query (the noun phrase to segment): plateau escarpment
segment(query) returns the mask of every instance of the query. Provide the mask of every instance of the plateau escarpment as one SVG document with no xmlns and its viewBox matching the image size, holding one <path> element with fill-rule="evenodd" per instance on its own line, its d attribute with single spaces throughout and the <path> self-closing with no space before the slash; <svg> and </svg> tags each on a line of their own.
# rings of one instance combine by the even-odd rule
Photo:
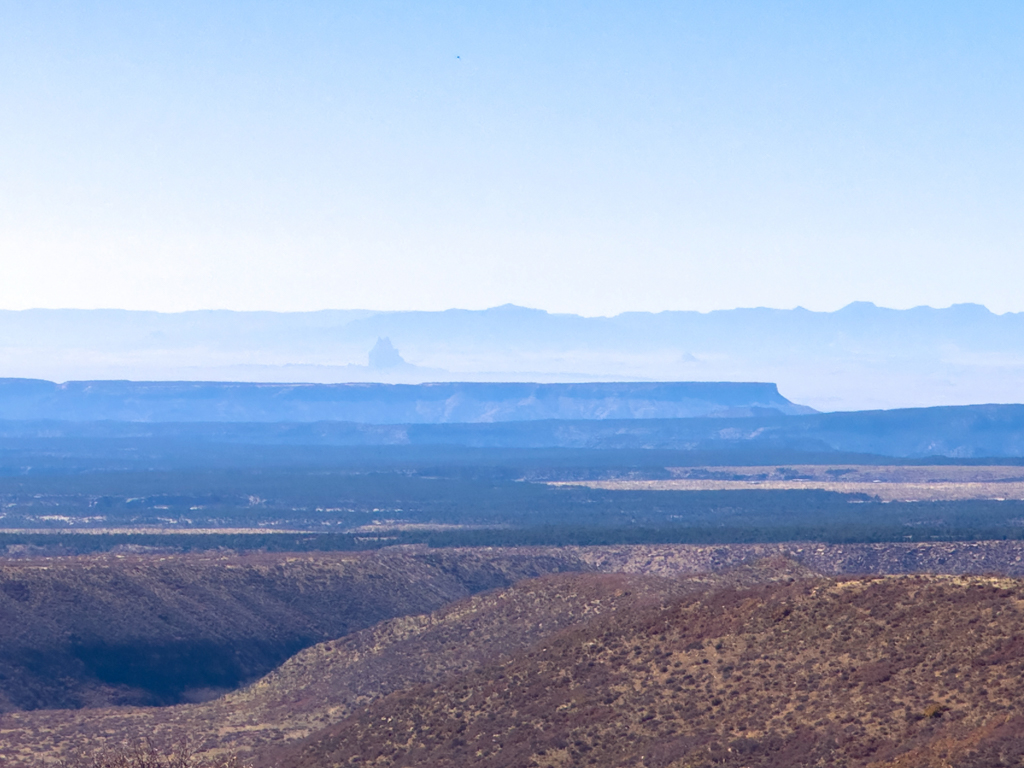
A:
<svg viewBox="0 0 1024 768">
<path fill-rule="evenodd" d="M 307 422 L 334 421 L 368 424 L 436 424 L 466 422 L 496 422 L 556 419 L 619 419 L 682 418 L 704 416 L 747 416 L 762 412 L 781 414 L 813 413 L 813 409 L 789 402 L 772 383 L 724 382 L 634 382 L 561 384 L 458 382 L 415 384 L 274 384 L 243 382 L 196 382 L 82 381 L 59 384 L 42 380 L 0 379 L 0 419 L 144 422 Z"/>
<path fill-rule="evenodd" d="M 804 393 L 829 409 L 886 408 L 928 403 L 1012 402 L 1019 398 L 1023 379 L 1020 353 L 1024 313 L 994 314 L 977 305 L 894 310 L 858 301 L 833 313 L 759 308 L 709 312 L 627 312 L 614 317 L 582 317 L 508 305 L 477 311 L 410 312 L 330 311 L 290 313 L 204 311 L 165 313 L 112 310 L 52 310 L 0 311 L 0 337 L 4 342 L 7 375 L 46 377 L 60 381 L 90 379 L 174 380 L 184 376 L 205 381 L 450 381 L 452 377 L 483 381 L 555 381 L 595 379 L 779 381 L 784 391 Z M 367 353 L 381 337 L 389 338 L 413 366 L 366 367 Z"/>
</svg>

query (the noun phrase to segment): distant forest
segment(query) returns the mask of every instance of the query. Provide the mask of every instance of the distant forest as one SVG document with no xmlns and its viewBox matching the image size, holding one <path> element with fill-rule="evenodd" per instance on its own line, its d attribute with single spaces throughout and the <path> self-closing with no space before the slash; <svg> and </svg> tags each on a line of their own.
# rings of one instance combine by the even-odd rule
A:
<svg viewBox="0 0 1024 768">
<path fill-rule="evenodd" d="M 854 542 L 1013 539 L 1024 537 L 1024 501 L 882 502 L 864 495 L 815 490 L 664 491 L 615 491 L 578 487 L 558 487 L 495 475 L 494 469 L 465 467 L 442 478 L 404 469 L 355 473 L 317 469 L 281 471 L 220 470 L 54 474 L 0 478 L 0 502 L 4 506 L 0 544 L 11 553 L 46 548 L 79 553 L 120 548 L 154 547 L 179 551 L 216 548 L 283 551 L 368 549 L 401 544 L 422 544 L 434 547 L 652 543 L 740 543 L 808 540 L 837 543 Z M 69 529 L 100 530 L 125 527 L 162 528 L 162 533 L 28 533 L 41 529 Z M 263 533 L 186 533 L 182 529 L 266 529 Z"/>
<path fill-rule="evenodd" d="M 548 481 L 670 478 L 669 467 L 879 464 L 1022 464 L 1022 458 L 907 458 L 753 443 L 706 448 L 610 447 L 605 448 L 444 445 L 340 445 L 303 443 L 302 430 L 288 438 L 295 425 L 236 425 L 226 432 L 210 425 L 90 424 L 10 427 L 0 443 L 0 553 L 67 552 L 217 549 L 294 551 L 368 549 L 407 544 L 431 547 L 651 543 L 744 543 L 804 540 L 836 543 L 1016 539 L 1024 537 L 1024 501 L 884 502 L 872 495 L 816 490 L 758 490 L 652 491 L 550 486 Z M 441 425 L 454 430 L 489 425 Z"/>
</svg>

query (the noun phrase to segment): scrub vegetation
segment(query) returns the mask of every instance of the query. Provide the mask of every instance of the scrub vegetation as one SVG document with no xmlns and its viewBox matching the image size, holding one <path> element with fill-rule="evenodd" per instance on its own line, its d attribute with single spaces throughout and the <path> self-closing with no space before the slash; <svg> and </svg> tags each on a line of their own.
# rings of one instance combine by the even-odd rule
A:
<svg viewBox="0 0 1024 768">
<path fill-rule="evenodd" d="M 134 739 L 170 753 L 186 734 L 198 760 L 233 758 L 253 765 L 304 768 L 349 765 L 428 766 L 736 766 L 971 766 L 1014 765 L 1021 746 L 1024 655 L 1024 582 L 1003 577 L 915 575 L 828 579 L 778 556 L 716 574 L 683 578 L 597 573 L 552 575 L 472 597 L 428 615 L 393 620 L 305 650 L 262 681 L 208 703 L 173 707 L 10 713 L 2 721 L 5 748 L 10 765 L 38 765 L 44 757 L 100 761 Z"/>
</svg>

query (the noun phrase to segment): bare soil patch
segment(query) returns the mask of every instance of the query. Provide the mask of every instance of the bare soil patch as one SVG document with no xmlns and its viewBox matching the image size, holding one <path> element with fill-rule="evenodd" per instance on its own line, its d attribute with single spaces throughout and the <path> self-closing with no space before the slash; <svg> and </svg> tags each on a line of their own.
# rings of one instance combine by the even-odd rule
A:
<svg viewBox="0 0 1024 768">
<path fill-rule="evenodd" d="M 864 495 L 883 501 L 926 501 L 989 500 L 1024 500 L 1024 468 L 1008 466 L 932 466 L 796 465 L 789 467 L 727 467 L 669 468 L 674 478 L 653 480 L 609 480 L 550 483 L 554 485 L 578 485 L 597 489 L 639 491 L 825 490 L 839 493 Z"/>
</svg>

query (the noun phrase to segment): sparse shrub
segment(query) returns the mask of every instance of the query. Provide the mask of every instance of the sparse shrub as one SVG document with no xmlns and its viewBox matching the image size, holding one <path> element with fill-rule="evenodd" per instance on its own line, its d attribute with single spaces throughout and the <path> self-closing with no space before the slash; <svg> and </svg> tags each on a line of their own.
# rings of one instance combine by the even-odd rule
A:
<svg viewBox="0 0 1024 768">
<path fill-rule="evenodd" d="M 236 756 L 226 756 L 211 758 L 198 756 L 186 739 L 168 749 L 160 749 L 149 742 L 122 745 L 114 750 L 96 756 L 75 758 L 61 763 L 61 768 L 248 768 Z"/>
</svg>

